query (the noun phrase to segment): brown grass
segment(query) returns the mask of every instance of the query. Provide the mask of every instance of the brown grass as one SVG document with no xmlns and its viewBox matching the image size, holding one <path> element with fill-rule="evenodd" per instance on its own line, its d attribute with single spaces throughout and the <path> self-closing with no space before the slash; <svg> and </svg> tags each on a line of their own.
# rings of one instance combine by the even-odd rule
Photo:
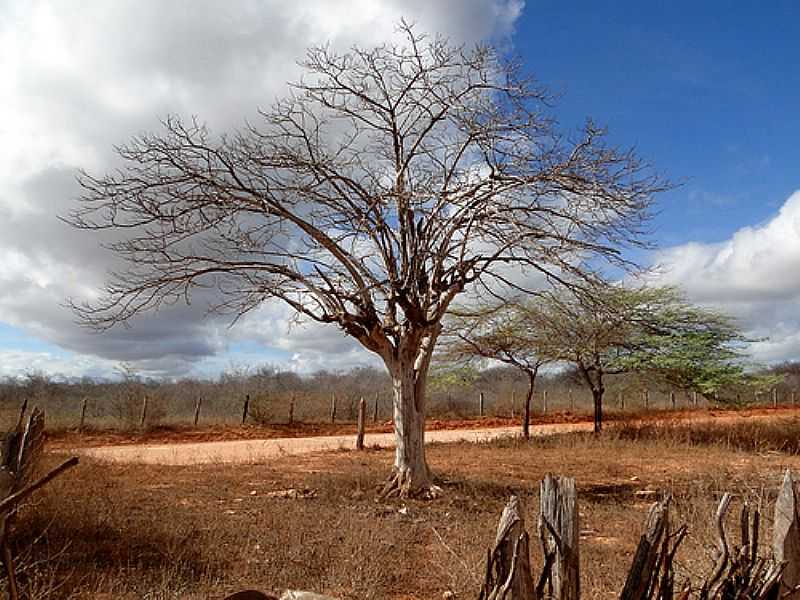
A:
<svg viewBox="0 0 800 600">
<path fill-rule="evenodd" d="M 762 443 L 741 433 L 714 440 L 704 424 L 705 437 L 672 429 L 625 428 L 597 439 L 590 435 L 572 435 L 526 442 L 510 440 L 478 445 L 433 445 L 428 460 L 440 478 L 445 496 L 433 502 L 377 501 L 375 493 L 392 460 L 390 451 L 347 452 L 280 459 L 264 465 L 173 467 L 102 465 L 86 461 L 44 490 L 21 513 L 14 542 L 23 567 L 22 581 L 32 598 L 217 598 L 243 587 L 277 591 L 287 588 L 310 589 L 343 598 L 378 599 L 438 599 L 449 589 L 459 598 L 474 598 L 500 512 L 510 493 L 522 494 L 530 528 L 535 531 L 538 482 L 547 471 L 577 478 L 583 542 L 581 548 L 583 598 L 607 598 L 619 594 L 651 498 L 641 492 L 668 490 L 675 495 L 676 519 L 690 524 L 690 536 L 679 554 L 681 577 L 697 576 L 709 563 L 710 517 L 721 490 L 756 499 L 767 509 L 784 467 L 800 468 L 800 457 L 763 451 Z M 312 490 L 309 498 L 270 497 L 270 492 L 289 489 Z M 755 436 L 785 427 L 777 422 L 772 429 L 752 429 Z M 534 564 L 541 560 L 534 543 Z"/>
</svg>

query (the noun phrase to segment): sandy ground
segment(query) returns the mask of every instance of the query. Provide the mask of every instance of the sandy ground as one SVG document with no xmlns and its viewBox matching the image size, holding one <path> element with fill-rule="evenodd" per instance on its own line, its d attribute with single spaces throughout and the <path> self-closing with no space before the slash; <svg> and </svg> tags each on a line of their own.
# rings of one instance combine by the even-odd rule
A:
<svg viewBox="0 0 800 600">
<path fill-rule="evenodd" d="M 186 465 L 224 463 L 256 463 L 277 457 L 299 455 L 325 451 L 354 449 L 355 439 L 353 435 L 311 437 L 256 440 L 240 440 L 193 443 L 105 446 L 90 448 L 73 448 L 73 452 L 103 461 L 123 463 L 174 465 Z M 520 427 L 503 427 L 466 430 L 442 430 L 426 432 L 426 442 L 431 443 L 478 442 L 519 435 Z M 531 426 L 531 435 L 540 436 L 579 431 L 591 431 L 592 423 L 564 423 Z M 365 445 L 369 447 L 390 448 L 395 446 L 394 433 L 376 433 L 365 435 Z"/>
</svg>

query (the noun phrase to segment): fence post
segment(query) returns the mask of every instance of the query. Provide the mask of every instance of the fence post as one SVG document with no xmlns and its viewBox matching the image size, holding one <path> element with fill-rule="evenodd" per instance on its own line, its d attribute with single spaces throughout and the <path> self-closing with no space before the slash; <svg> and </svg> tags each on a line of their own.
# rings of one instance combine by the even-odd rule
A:
<svg viewBox="0 0 800 600">
<path fill-rule="evenodd" d="M 692 403 L 693 401 L 693 406 L 696 407 L 698 406 L 698 394 L 696 390 L 694 392 L 693 390 Z"/>
<path fill-rule="evenodd" d="M 515 392 L 512 388 L 511 395 L 511 419 L 515 419 Z"/>
<path fill-rule="evenodd" d="M 674 390 L 670 390 L 670 399 L 671 409 L 674 410 L 676 409 L 676 396 Z"/>
<path fill-rule="evenodd" d="M 618 405 L 621 411 L 625 409 L 625 407 L 624 395 L 622 391 L 618 392 Z"/>
<path fill-rule="evenodd" d="M 776 387 L 772 389 L 772 400 L 773 408 L 777 408 L 778 402 L 778 400 L 777 387 Z"/>
<path fill-rule="evenodd" d="M 288 421 L 290 425 L 294 423 L 294 419 L 295 395 L 295 394 L 296 393 L 292 392 L 289 405 Z"/>
<path fill-rule="evenodd" d="M 797 532 L 799 528 L 797 498 L 794 482 L 791 473 L 787 468 L 785 472 L 783 482 L 776 500 L 773 530 L 773 553 L 776 561 L 786 563 L 781 579 L 783 589 L 792 590 L 800 583 L 800 545 L 797 540 Z"/>
<path fill-rule="evenodd" d="M 547 414 L 548 408 L 548 403 L 547 399 L 548 395 L 547 390 L 545 389 L 542 394 L 543 404 L 543 414 Z"/>
<path fill-rule="evenodd" d="M 480 390 L 479 395 L 479 416 L 482 417 L 484 416 L 484 392 Z"/>
<path fill-rule="evenodd" d="M 574 412 L 575 407 L 574 400 L 573 392 L 572 388 L 568 388 L 568 395 L 570 410 L 570 412 Z"/>
<path fill-rule="evenodd" d="M 194 426 L 197 427 L 199 420 L 202 402 L 202 396 L 198 396 L 195 407 L 194 416 Z"/>
<path fill-rule="evenodd" d="M 379 394 L 380 393 L 376 392 L 373 416 L 373 423 L 377 423 L 379 414 Z"/>
<path fill-rule="evenodd" d="M 644 390 L 644 406 L 646 410 L 649 409 L 649 390 L 645 389 L 647 390 Z"/>
<path fill-rule="evenodd" d="M 87 406 L 87 400 L 88 400 L 87 396 L 82 397 L 80 417 L 79 431 L 82 432 L 85 426 L 85 421 Z"/>
<path fill-rule="evenodd" d="M 250 399 L 250 395 L 246 394 L 244 403 L 243 407 L 242 420 L 242 424 L 243 426 L 246 422 L 248 416 Z"/>
<path fill-rule="evenodd" d="M 332 392 L 331 403 L 330 414 L 331 424 L 335 423 L 336 415 L 336 403 L 337 403 L 335 391 L 333 394 Z"/>
<path fill-rule="evenodd" d="M 364 450 L 365 420 L 366 403 L 362 395 L 360 399 L 358 407 L 357 429 L 356 450 Z"/>
<path fill-rule="evenodd" d="M 143 399 L 140 417 L 140 427 L 144 427 L 145 425 L 147 415 L 148 403 L 148 397 L 145 393 Z"/>
<path fill-rule="evenodd" d="M 540 500 L 539 525 L 543 538 L 543 544 L 548 554 L 553 553 L 554 557 L 550 573 L 553 593 L 549 596 L 556 600 L 578 600 L 580 594 L 579 559 L 579 521 L 575 480 L 571 478 L 559 477 L 547 473 L 540 484 Z"/>
</svg>

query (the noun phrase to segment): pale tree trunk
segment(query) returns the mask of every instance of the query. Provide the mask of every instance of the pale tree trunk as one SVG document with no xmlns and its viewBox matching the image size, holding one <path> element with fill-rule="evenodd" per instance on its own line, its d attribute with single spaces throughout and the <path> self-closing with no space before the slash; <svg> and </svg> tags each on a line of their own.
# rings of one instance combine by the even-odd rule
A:
<svg viewBox="0 0 800 600">
<path fill-rule="evenodd" d="M 393 471 L 383 491 L 383 496 L 418 497 L 433 497 L 441 490 L 434 485 L 426 459 L 425 450 L 426 385 L 432 347 L 435 342 L 435 334 L 431 334 L 418 344 L 387 363 L 392 380 L 394 424 L 396 443 Z"/>
</svg>

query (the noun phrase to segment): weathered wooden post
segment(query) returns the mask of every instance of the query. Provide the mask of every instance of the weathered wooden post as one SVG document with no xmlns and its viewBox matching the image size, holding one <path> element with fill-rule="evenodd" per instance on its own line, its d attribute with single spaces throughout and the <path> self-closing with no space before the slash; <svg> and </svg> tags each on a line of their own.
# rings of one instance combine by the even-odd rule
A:
<svg viewBox="0 0 800 600">
<path fill-rule="evenodd" d="M 575 408 L 573 392 L 572 388 L 568 388 L 568 397 L 570 409 L 570 412 L 574 412 Z"/>
<path fill-rule="evenodd" d="M 552 592 L 545 596 L 557 600 L 578 600 L 580 594 L 579 555 L 579 521 L 575 479 L 546 474 L 540 485 L 540 499 L 539 528 L 545 553 L 554 555 L 550 575 Z"/>
<path fill-rule="evenodd" d="M 516 403 L 515 392 L 512 388 L 511 395 L 511 419 L 515 419 L 515 413 Z"/>
<path fill-rule="evenodd" d="M 484 392 L 480 390 L 479 395 L 479 416 L 482 417 L 484 416 Z"/>
<path fill-rule="evenodd" d="M 787 592 L 796 588 L 800 583 L 800 524 L 798 520 L 798 514 L 797 493 L 791 473 L 787 468 L 775 505 L 775 510 L 773 530 L 773 550 L 775 561 L 779 563 L 786 562 L 781 578 L 782 591 Z M 796 591 L 787 596 L 780 596 L 795 599 L 800 597 L 800 593 Z"/>
<path fill-rule="evenodd" d="M 375 398 L 373 417 L 373 423 L 377 423 L 378 422 L 379 412 L 379 393 L 377 392 L 376 391 Z"/>
<path fill-rule="evenodd" d="M 624 410 L 625 406 L 623 393 L 621 391 L 619 392 L 618 393 L 618 406 L 620 410 Z"/>
<path fill-rule="evenodd" d="M 649 409 L 649 390 L 645 389 L 647 390 L 644 390 L 644 406 L 645 410 Z"/>
<path fill-rule="evenodd" d="M 772 400 L 773 408 L 777 408 L 778 404 L 778 396 L 777 387 L 772 388 Z"/>
<path fill-rule="evenodd" d="M 356 450 L 364 450 L 365 423 L 366 402 L 362 395 L 360 399 L 358 407 L 357 427 Z"/>
<path fill-rule="evenodd" d="M 337 401 L 335 391 L 331 396 L 330 419 L 332 424 L 335 423 L 336 415 Z"/>
<path fill-rule="evenodd" d="M 670 401 L 671 409 L 674 410 L 676 409 L 676 395 L 673 389 L 670 392 Z"/>
<path fill-rule="evenodd" d="M 547 415 L 548 409 L 548 393 L 546 389 L 542 391 L 542 406 L 543 414 Z"/>
<path fill-rule="evenodd" d="M 202 396 L 198 396 L 195 406 L 193 423 L 196 428 L 198 425 L 200 414 L 202 403 Z"/>
<path fill-rule="evenodd" d="M 506 599 L 510 600 L 539 598 L 531 573 L 529 547 L 529 537 L 525 527 L 519 497 L 512 496 L 501 516 L 493 549 L 489 553 L 485 573 L 485 577 L 479 598 L 483 600 Z"/>
<path fill-rule="evenodd" d="M 294 421 L 294 415 L 295 401 L 296 397 L 293 391 L 290 397 L 288 417 L 288 422 L 291 426 Z"/>
<path fill-rule="evenodd" d="M 246 394 L 243 406 L 242 420 L 242 424 L 243 426 L 246 422 L 248 415 L 249 411 L 250 395 Z"/>
<path fill-rule="evenodd" d="M 692 402 L 694 407 L 696 408 L 698 405 L 698 394 L 696 390 L 692 392 Z"/>
<path fill-rule="evenodd" d="M 145 424 L 147 415 L 148 403 L 148 397 L 145 393 L 143 399 L 140 417 L 140 427 L 144 428 Z"/>
<path fill-rule="evenodd" d="M 619 600 L 645 600 L 649 598 L 649 592 L 653 586 L 658 573 L 656 566 L 662 554 L 662 549 L 664 538 L 669 535 L 669 518 L 668 514 L 669 498 L 668 498 L 652 506 L 648 515 L 644 532 L 641 537 L 621 595 Z"/>
<path fill-rule="evenodd" d="M 85 421 L 87 406 L 88 397 L 84 396 L 82 399 L 81 404 L 80 418 L 79 427 L 79 431 L 82 432 L 85 426 Z"/>
</svg>

